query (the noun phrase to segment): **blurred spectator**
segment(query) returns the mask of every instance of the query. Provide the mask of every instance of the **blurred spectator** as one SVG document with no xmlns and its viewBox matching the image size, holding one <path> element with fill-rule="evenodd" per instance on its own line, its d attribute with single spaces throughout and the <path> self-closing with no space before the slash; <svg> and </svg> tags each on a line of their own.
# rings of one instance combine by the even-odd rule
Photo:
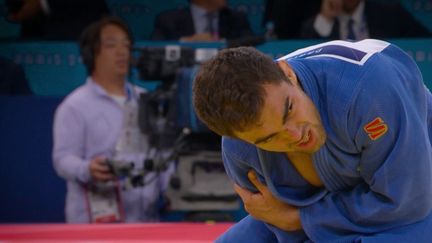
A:
<svg viewBox="0 0 432 243">
<path fill-rule="evenodd" d="M 28 95 L 32 94 L 31 90 L 29 86 L 22 66 L 17 64 L 10 60 L 2 57 L 0 57 L 0 95 Z"/>
<path fill-rule="evenodd" d="M 158 15 L 155 21 L 155 25 L 151 39 L 156 40 L 172 40 L 195 41 L 216 41 L 220 39 L 232 39 L 244 37 L 253 36 L 247 16 L 242 12 L 231 9 L 227 7 L 226 0 L 190 0 L 190 7 L 186 9 L 169 10 Z"/>
<path fill-rule="evenodd" d="M 292 0 L 266 0 L 263 24 L 267 27 L 269 23 L 273 23 L 274 27 L 274 33 L 278 39 L 296 39 L 301 38 L 301 27 L 303 22 L 312 17 L 319 11 L 320 7 L 321 0 L 310 0 L 306 1 Z"/>
<path fill-rule="evenodd" d="M 110 14 L 105 0 L 75 0 L 71 1 L 59 0 L 6 0 L 9 11 L 8 19 L 11 21 L 21 23 L 21 38 L 28 39 L 68 40 L 77 40 L 85 27 L 91 23 L 99 19 L 103 16 Z"/>
<path fill-rule="evenodd" d="M 158 221 L 158 200 L 163 189 L 167 187 L 169 172 L 148 172 L 141 181 L 146 185 L 136 187 L 132 186 L 129 174 L 136 175 L 143 171 L 143 163 L 150 151 L 148 137 L 140 132 L 138 125 L 138 101 L 139 89 L 126 81 L 129 69 L 131 55 L 132 37 L 127 26 L 119 19 L 112 17 L 98 21 L 86 28 L 80 40 L 80 52 L 89 74 L 86 83 L 72 92 L 59 106 L 56 111 L 54 121 L 54 138 L 53 159 L 55 169 L 59 175 L 67 181 L 66 220 L 71 223 L 102 222 L 131 222 Z M 123 167 L 124 178 L 120 180 L 119 172 Z"/>
<path fill-rule="evenodd" d="M 346 39 L 359 40 L 367 38 L 375 38 L 379 39 L 388 38 L 425 37 L 431 36 L 431 33 L 411 16 L 399 3 L 392 3 L 369 0 L 322 0 L 321 9 L 319 13 L 305 22 L 302 28 L 301 38 L 317 38 Z"/>
</svg>

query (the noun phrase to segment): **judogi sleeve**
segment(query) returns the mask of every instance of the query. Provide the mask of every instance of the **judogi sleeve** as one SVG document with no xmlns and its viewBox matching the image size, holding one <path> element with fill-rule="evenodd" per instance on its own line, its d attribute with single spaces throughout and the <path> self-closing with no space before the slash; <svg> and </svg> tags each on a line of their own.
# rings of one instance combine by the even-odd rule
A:
<svg viewBox="0 0 432 243">
<path fill-rule="evenodd" d="M 431 212 L 432 204 L 432 191 L 431 146 L 428 135 L 426 93 L 422 81 L 421 75 L 415 65 L 403 64 L 403 60 L 381 58 L 376 61 L 376 65 L 361 78 L 365 80 L 360 86 L 356 96 L 352 98 L 350 108 L 345 117 L 341 117 L 342 123 L 340 127 L 344 134 L 353 141 L 360 155 L 360 162 L 357 169 L 363 181 L 352 188 L 344 190 L 331 190 L 336 187 L 334 178 L 339 177 L 334 170 L 318 171 L 324 183 L 332 192 L 318 202 L 300 209 L 301 221 L 305 231 L 313 242 L 351 242 L 365 235 L 372 235 L 422 220 Z M 331 168 L 331 164 L 319 166 Z M 345 164 L 350 161 L 340 161 Z"/>
<path fill-rule="evenodd" d="M 233 226 L 215 241 L 218 243 L 245 242 L 258 243 L 264 242 L 268 243 L 275 242 L 304 242 L 308 239 L 303 230 L 288 232 L 280 229 L 276 227 L 258 220 L 249 215 Z M 262 170 L 258 160 L 257 151 L 255 147 L 244 142 L 234 139 L 224 137 L 222 141 L 222 155 L 225 169 L 230 179 L 242 187 L 254 192 L 257 192 L 257 190 L 247 177 L 248 170 L 255 170 L 263 182 L 264 180 L 262 177 Z"/>
</svg>

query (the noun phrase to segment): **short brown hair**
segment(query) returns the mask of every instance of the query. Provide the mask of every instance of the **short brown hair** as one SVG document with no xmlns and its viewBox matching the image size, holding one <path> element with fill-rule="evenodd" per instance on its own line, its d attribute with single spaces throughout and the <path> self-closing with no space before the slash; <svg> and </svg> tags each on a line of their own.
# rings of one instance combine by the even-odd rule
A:
<svg viewBox="0 0 432 243">
<path fill-rule="evenodd" d="M 93 73 L 95 64 L 95 58 L 98 53 L 100 49 L 101 37 L 101 33 L 103 28 L 108 25 L 115 25 L 122 29 L 127 35 L 132 45 L 133 43 L 133 37 L 129 28 L 127 24 L 117 17 L 112 16 L 108 16 L 103 18 L 98 21 L 91 24 L 85 28 L 80 37 L 79 43 L 80 45 L 80 51 L 83 62 L 90 76 Z"/>
<path fill-rule="evenodd" d="M 193 85 L 193 102 L 197 115 L 208 127 L 219 135 L 235 137 L 234 131 L 244 131 L 252 125 L 257 124 L 263 106 L 265 93 L 264 92 L 263 84 L 278 84 L 284 81 L 289 82 L 287 78 L 279 66 L 268 56 L 252 47 L 240 47 L 222 50 L 213 58 L 202 66 L 198 72 Z"/>
</svg>

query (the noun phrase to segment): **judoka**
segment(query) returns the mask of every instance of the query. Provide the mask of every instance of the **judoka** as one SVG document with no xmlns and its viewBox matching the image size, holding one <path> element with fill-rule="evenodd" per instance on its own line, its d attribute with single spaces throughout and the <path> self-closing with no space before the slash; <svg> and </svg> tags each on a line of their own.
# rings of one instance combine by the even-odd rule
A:
<svg viewBox="0 0 432 243">
<path fill-rule="evenodd" d="M 226 171 L 235 184 L 235 188 L 250 214 L 218 238 L 218 242 L 429 242 L 432 237 L 432 155 L 431 140 L 432 96 L 424 84 L 421 73 L 413 60 L 403 50 L 392 44 L 379 40 L 368 39 L 357 42 L 332 41 L 300 49 L 275 60 L 249 46 L 222 50 L 211 60 L 203 65 L 196 76 L 193 91 L 193 102 L 198 117 L 212 130 L 222 136 L 222 154 Z"/>
</svg>

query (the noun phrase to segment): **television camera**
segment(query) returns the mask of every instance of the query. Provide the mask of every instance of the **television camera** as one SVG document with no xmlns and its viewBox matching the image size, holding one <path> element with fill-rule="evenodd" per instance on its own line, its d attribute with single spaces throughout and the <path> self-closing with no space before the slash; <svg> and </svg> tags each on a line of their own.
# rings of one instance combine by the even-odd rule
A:
<svg viewBox="0 0 432 243">
<path fill-rule="evenodd" d="M 143 172 L 133 174 L 133 166 L 123 163 L 124 167 L 116 166 L 115 162 L 110 164 L 117 173 L 128 177 L 131 185 L 136 186 L 145 186 L 148 182 L 144 181 L 145 174 L 149 172 L 166 170 L 168 163 L 175 162 L 176 169 L 170 180 L 170 185 L 167 191 L 167 197 L 171 200 L 171 210 L 202 211 L 238 210 L 240 206 L 238 199 L 225 172 L 220 152 L 220 137 L 212 132 L 197 118 L 192 105 L 192 86 L 194 77 L 199 65 L 216 55 L 220 48 L 194 48 L 186 46 L 179 46 L 170 45 L 161 47 L 138 47 L 134 49 L 135 65 L 140 80 L 159 80 L 163 83 L 155 90 L 140 95 L 139 106 L 139 124 L 141 132 L 149 136 L 151 146 L 161 151 L 172 151 L 165 159 L 157 158 L 144 161 Z M 226 43 L 228 47 L 261 43 L 262 38 L 245 38 L 238 40 L 233 40 Z"/>
</svg>

